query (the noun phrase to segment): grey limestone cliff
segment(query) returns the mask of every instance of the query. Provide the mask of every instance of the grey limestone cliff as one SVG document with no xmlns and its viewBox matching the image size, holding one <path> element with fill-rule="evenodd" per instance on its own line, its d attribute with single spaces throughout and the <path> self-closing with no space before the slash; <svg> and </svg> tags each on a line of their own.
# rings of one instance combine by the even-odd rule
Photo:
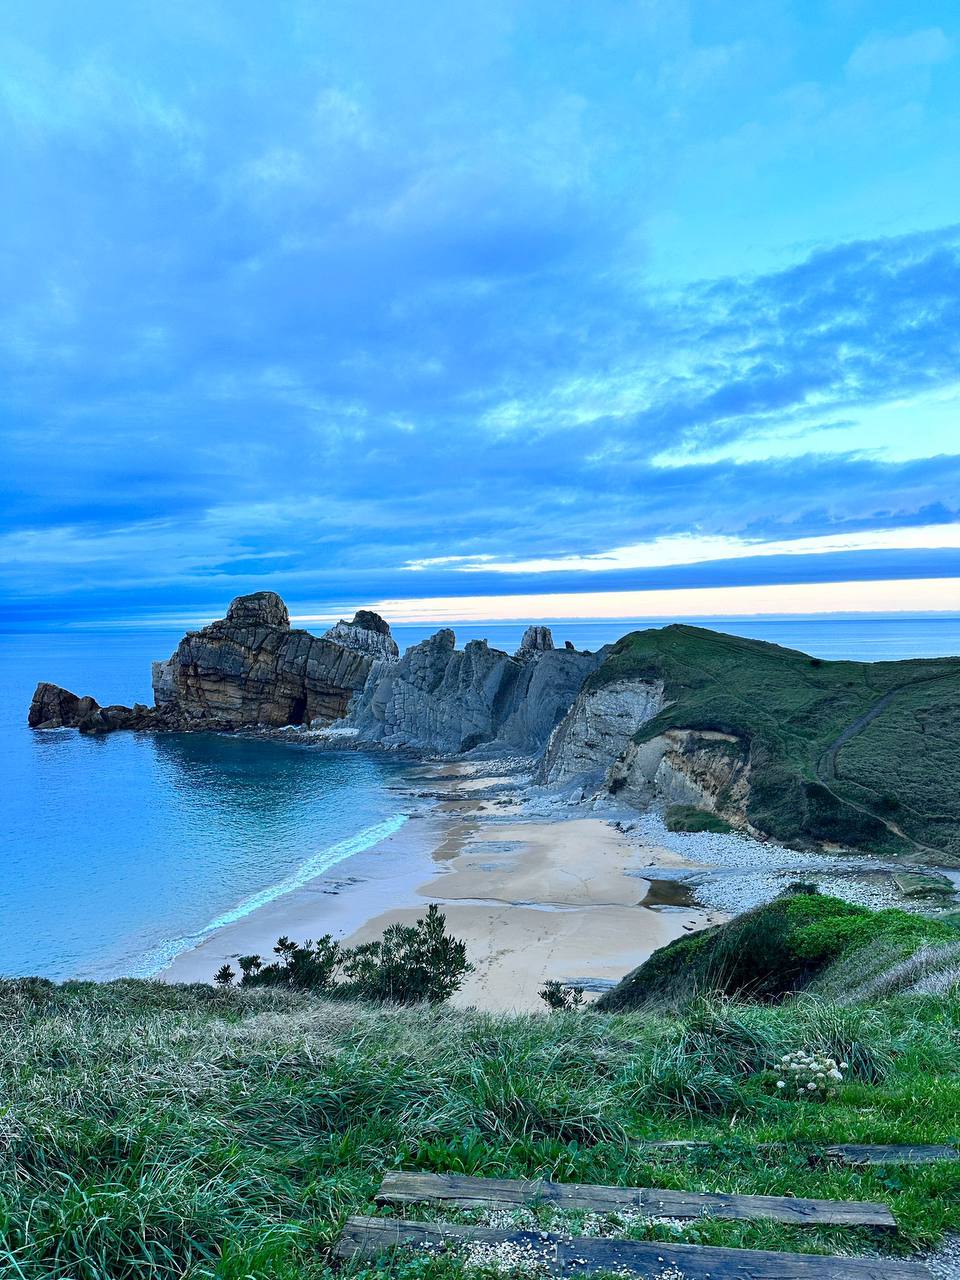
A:
<svg viewBox="0 0 960 1280">
<path fill-rule="evenodd" d="M 600 662 L 599 655 L 553 649 L 548 628 L 529 628 L 515 657 L 489 647 L 485 641 L 472 641 L 458 651 L 453 630 L 443 629 L 406 652 L 397 664 L 376 664 L 363 690 L 352 702 L 344 726 L 358 741 L 440 755 L 457 754 L 489 744 L 527 754 L 541 751 L 555 725 L 566 713 L 584 681 Z"/>
<path fill-rule="evenodd" d="M 453 631 L 443 630 L 400 656 L 388 624 L 373 611 L 359 610 L 351 621 L 341 619 L 321 637 L 291 627 L 287 607 L 276 593 L 260 592 L 234 599 L 224 618 L 184 636 L 171 658 L 153 664 L 154 705 L 100 707 L 93 698 L 82 698 L 48 683 L 38 685 L 28 717 L 35 728 L 75 727 L 92 734 L 116 729 L 233 730 L 303 726 L 320 729 L 337 724 L 355 744 L 407 749 L 432 754 L 457 754 L 487 743 L 528 754 L 540 751 L 601 657 L 554 647 L 548 627 L 528 627 L 518 652 L 512 657 L 476 640 L 457 651 Z"/>
</svg>

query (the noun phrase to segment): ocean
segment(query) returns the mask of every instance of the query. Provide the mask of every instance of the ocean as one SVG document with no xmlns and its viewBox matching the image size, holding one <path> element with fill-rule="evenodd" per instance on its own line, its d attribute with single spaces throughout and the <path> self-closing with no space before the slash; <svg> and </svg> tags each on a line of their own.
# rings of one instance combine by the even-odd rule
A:
<svg viewBox="0 0 960 1280">
<path fill-rule="evenodd" d="M 42 678 L 106 702 L 150 701 L 150 661 L 171 654 L 182 633 L 151 628 L 0 634 L 0 767 L 4 783 L 4 817 L 0 848 L 0 975 L 40 974 L 56 979 L 151 975 L 218 928 L 297 888 L 356 852 L 372 848 L 406 822 L 403 785 L 408 765 L 380 754 L 322 751 L 308 745 L 228 736 L 120 733 L 88 739 L 66 729 L 39 733 L 26 728 L 26 714 L 35 683 Z M 900 617 L 890 618 L 710 619 L 704 625 L 796 648 L 826 659 L 876 660 L 960 654 L 960 617 Z M 594 650 L 644 621 L 555 623 L 555 640 Z M 510 652 L 519 645 L 522 625 L 455 625 L 459 644 L 480 636 Z M 424 638 L 434 627 L 394 627 L 401 649 Z"/>
</svg>

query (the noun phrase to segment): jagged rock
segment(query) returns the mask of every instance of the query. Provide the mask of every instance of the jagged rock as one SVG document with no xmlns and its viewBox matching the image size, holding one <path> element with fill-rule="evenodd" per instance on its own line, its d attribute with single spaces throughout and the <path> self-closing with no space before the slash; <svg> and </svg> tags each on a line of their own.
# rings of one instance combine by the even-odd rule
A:
<svg viewBox="0 0 960 1280">
<path fill-rule="evenodd" d="M 236 597 L 229 605 L 224 623 L 238 627 L 245 626 L 263 626 L 283 628 L 289 628 L 290 624 L 288 609 L 280 596 L 269 590 Z"/>
<path fill-rule="evenodd" d="M 352 743 L 413 749 L 433 754 L 457 754 L 487 743 L 525 753 L 539 752 L 603 656 L 554 649 L 548 627 L 530 627 L 515 658 L 478 640 L 457 651 L 453 631 L 444 628 L 400 658 L 388 624 L 371 610 L 359 610 L 351 621 L 339 620 L 322 638 L 290 627 L 286 604 L 274 592 L 259 592 L 233 600 L 225 618 L 186 635 L 171 658 L 153 664 L 154 707 L 101 706 L 51 685 L 39 685 L 29 715 L 34 727 L 74 726 L 90 734 L 122 729 L 219 730 L 300 725 L 323 728 L 337 721 L 335 735 Z"/>
<path fill-rule="evenodd" d="M 530 625 L 524 632 L 520 646 L 515 655 L 519 660 L 548 651 L 552 651 L 554 647 L 551 629 L 544 625 Z"/>
<path fill-rule="evenodd" d="M 457 651 L 453 630 L 443 629 L 407 651 L 397 663 L 375 663 L 364 689 L 351 705 L 344 728 L 360 742 L 439 754 L 457 754 L 485 744 L 496 744 L 527 753 L 539 750 L 572 702 L 587 675 L 598 665 L 600 657 L 550 649 L 526 652 L 522 658 L 513 658 L 481 641 L 473 641 Z"/>
<path fill-rule="evenodd" d="M 390 633 L 389 625 L 377 613 L 367 610 L 357 610 L 351 623 L 341 619 L 325 633 L 323 638 L 332 641 L 345 647 L 378 658 L 395 659 L 399 657 L 399 648 Z"/>
<path fill-rule="evenodd" d="M 133 708 L 118 704 L 102 707 L 90 696 L 80 697 L 56 685 L 42 682 L 37 685 L 28 715 L 28 725 L 38 729 L 49 729 L 63 727 L 76 728 L 85 733 L 100 733 L 122 728 L 153 728 L 155 710 L 139 702 Z"/>
<path fill-rule="evenodd" d="M 551 738 L 540 767 L 539 780 L 552 785 L 574 781 L 599 783 L 626 749 L 637 729 L 660 712 L 665 704 L 663 683 L 626 680 L 612 682 L 597 689 L 584 688 Z"/>
<path fill-rule="evenodd" d="M 87 716 L 99 708 L 97 702 L 91 697 L 81 697 L 57 685 L 46 682 L 39 682 L 32 699 L 28 714 L 28 723 L 31 728 L 48 729 L 63 727 L 76 727 Z"/>
</svg>

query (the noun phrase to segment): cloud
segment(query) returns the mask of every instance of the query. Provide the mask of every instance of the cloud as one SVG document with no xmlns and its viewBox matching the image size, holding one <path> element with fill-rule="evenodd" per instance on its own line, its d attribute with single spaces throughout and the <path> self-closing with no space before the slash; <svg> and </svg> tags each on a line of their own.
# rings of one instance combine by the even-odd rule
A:
<svg viewBox="0 0 960 1280">
<path fill-rule="evenodd" d="M 955 52 L 955 42 L 939 27 L 929 27 L 901 36 L 885 36 L 873 34 L 855 48 L 847 63 L 847 70 L 854 76 L 888 75 L 911 70 L 936 66 L 950 60 Z"/>
<path fill-rule="evenodd" d="M 812 146 L 807 117 L 828 130 L 835 111 L 874 96 L 837 76 L 798 95 L 783 9 L 764 32 L 698 41 L 682 5 L 605 3 L 556 19 L 555 5 L 377 6 L 295 4 L 239 22 L 233 5 L 164 9 L 131 24 L 112 3 L 89 14 L 60 3 L 61 39 L 51 40 L 26 2 L 12 4 L 0 150 L 0 412 L 5 460 L 0 475 L 0 587 L 25 610 L 54 603 L 93 615 L 149 608 L 150 597 L 201 603 L 268 583 L 309 599 L 391 598 L 417 565 L 418 592 L 443 596 L 468 564 L 479 591 L 503 591 L 547 561 L 568 577 L 637 573 L 692 536 L 733 563 L 743 549 L 825 539 L 877 564 L 892 550 L 869 531 L 945 525 L 958 518 L 960 455 L 949 434 L 960 339 L 960 232 L 951 226 L 877 230 L 838 238 L 831 182 L 849 196 L 854 184 L 838 168 L 814 187 L 775 171 L 776 184 L 805 215 L 802 245 L 740 255 L 735 271 L 703 268 L 728 204 L 762 249 L 782 232 L 767 188 L 738 167 L 763 119 L 762 163 Z M 705 237 L 687 234 L 682 277 L 665 282 L 650 265 L 659 227 L 680 224 L 688 174 L 675 160 L 718 148 L 731 165 L 719 185 L 696 196 L 712 220 Z M 893 57 L 857 32 L 859 62 Z M 796 572 L 771 552 L 765 573 Z M 844 127 L 861 128 L 859 106 Z"/>
</svg>

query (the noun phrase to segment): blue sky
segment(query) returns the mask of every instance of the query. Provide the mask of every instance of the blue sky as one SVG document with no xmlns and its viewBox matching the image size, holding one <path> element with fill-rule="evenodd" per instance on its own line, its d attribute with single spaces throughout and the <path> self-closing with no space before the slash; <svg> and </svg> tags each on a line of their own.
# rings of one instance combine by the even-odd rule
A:
<svg viewBox="0 0 960 1280">
<path fill-rule="evenodd" d="M 6 619 L 17 623 L 215 616 L 237 592 L 273 587 L 302 615 L 321 617 L 370 602 L 398 618 L 731 612 L 960 607 L 960 11 L 950 3 L 864 0 L 534 0 L 422 3 L 171 0 L 7 0 L 0 40 L 0 583 Z"/>
</svg>

